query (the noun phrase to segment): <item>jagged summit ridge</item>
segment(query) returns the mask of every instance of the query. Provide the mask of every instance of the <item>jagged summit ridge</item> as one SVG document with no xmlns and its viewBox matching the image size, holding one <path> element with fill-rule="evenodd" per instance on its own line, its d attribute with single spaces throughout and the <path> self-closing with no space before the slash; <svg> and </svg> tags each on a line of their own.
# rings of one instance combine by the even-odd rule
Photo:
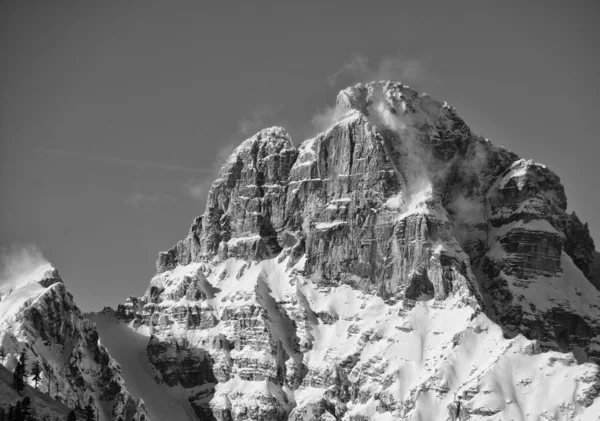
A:
<svg viewBox="0 0 600 421">
<path fill-rule="evenodd" d="M 517 156 L 474 135 L 450 106 L 421 95 L 399 83 L 379 82 L 365 85 L 360 84 L 339 92 L 333 128 L 316 138 L 306 141 L 295 151 L 287 134 L 282 128 L 265 129 L 239 146 L 224 165 L 210 193 L 205 215 L 195 221 L 186 245 L 181 244 L 160 257 L 157 268 L 172 267 L 174 261 L 190 262 L 201 254 L 217 253 L 222 242 L 221 256 L 227 253 L 229 238 L 241 238 L 242 245 L 252 241 L 259 241 L 258 253 L 267 256 L 282 248 L 274 239 L 273 232 L 298 230 L 298 220 L 288 207 L 294 203 L 293 193 L 301 194 L 300 188 L 309 185 L 318 189 L 319 182 L 337 190 L 332 200 L 342 200 L 341 185 L 347 191 L 364 185 L 356 186 L 355 178 L 365 174 L 373 178 L 371 167 L 378 168 L 381 174 L 377 185 L 367 182 L 367 187 L 373 187 L 374 194 L 381 193 L 388 205 L 402 206 L 408 210 L 424 198 L 432 197 L 451 211 L 456 209 L 456 203 L 471 200 L 468 196 L 489 190 L 499 172 L 518 160 Z M 349 130 L 358 128 L 363 132 L 358 135 L 373 142 L 345 141 L 354 134 Z M 556 176 L 550 183 L 556 187 L 556 195 L 565 197 L 559 181 Z M 281 189 L 287 190 L 285 204 L 271 203 L 275 198 L 282 198 Z M 468 191 L 457 193 L 455 188 L 458 183 L 463 183 Z M 229 221 L 243 214 L 243 220 L 237 221 L 232 231 Z M 354 150 L 357 143 L 361 148 L 365 143 L 374 150 Z M 261 145 L 265 143 L 278 150 L 274 154 Z M 558 206 L 563 214 L 566 207 L 566 199 Z M 584 267 L 590 265 L 592 255 L 588 254 Z M 200 225 L 207 218 L 217 222 Z M 332 180 L 331 174 L 347 180 Z M 327 159 L 319 159 L 319 154 L 327 154 Z M 306 231 L 308 218 L 302 218 Z M 204 237 L 204 246 L 199 245 Z M 295 226 L 284 227 L 288 223 Z"/>
<path fill-rule="evenodd" d="M 225 162 L 209 193 L 205 213 L 195 219 L 187 237 L 158 258 L 157 273 L 144 297 L 129 299 L 117 312 L 135 330 L 151 336 L 148 354 L 162 382 L 186 388 L 197 416 L 218 420 L 417 419 L 531 419 L 570 416 L 593 420 L 599 409 L 600 294 L 587 279 L 596 279 L 595 250 L 587 226 L 566 211 L 566 195 L 558 177 L 543 165 L 527 161 L 473 133 L 453 108 L 396 82 L 373 82 L 348 88 L 339 93 L 332 127 L 295 147 L 283 128 L 265 129 L 241 144 Z M 551 387 L 558 381 L 567 385 L 559 392 Z"/>
</svg>

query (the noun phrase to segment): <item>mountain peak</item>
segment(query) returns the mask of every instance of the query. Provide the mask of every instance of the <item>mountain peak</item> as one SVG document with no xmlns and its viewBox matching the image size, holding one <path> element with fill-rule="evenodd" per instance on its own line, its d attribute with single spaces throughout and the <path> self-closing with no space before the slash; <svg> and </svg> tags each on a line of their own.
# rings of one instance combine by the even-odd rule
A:
<svg viewBox="0 0 600 421">
<path fill-rule="evenodd" d="M 355 112 L 372 117 L 372 122 L 377 125 L 387 125 L 390 129 L 398 130 L 411 126 L 429 124 L 435 125 L 440 118 L 456 118 L 454 109 L 444 102 L 440 102 L 424 94 L 420 94 L 410 87 L 399 82 L 387 81 L 375 81 L 367 83 L 360 83 L 341 90 L 337 96 L 334 123 L 342 120 Z"/>
<path fill-rule="evenodd" d="M 255 419 L 315 420 L 320 419 L 477 419 L 482 413 L 508 420 L 513 417 L 511 389 L 520 391 L 533 418 L 571 408 L 583 419 L 593 413 L 599 393 L 600 293 L 588 280 L 597 280 L 597 256 L 586 225 L 566 212 L 566 197 L 559 178 L 552 171 L 477 136 L 448 104 L 420 94 L 399 82 L 379 81 L 348 87 L 339 93 L 331 127 L 295 148 L 283 128 L 267 128 L 241 144 L 224 164 L 209 193 L 205 212 L 194 220 L 188 236 L 158 258 L 157 272 L 145 296 L 128 300 L 117 312 L 136 330 L 153 335 L 148 352 L 163 381 L 188 388 L 196 414 L 230 420 L 250 412 Z M 580 379 L 583 372 L 587 381 L 549 400 L 535 391 L 547 390 L 565 374 Z M 513 377 L 502 377 L 499 367 L 515 367 Z M 511 402 L 501 407 L 489 404 L 493 402 Z"/>
</svg>

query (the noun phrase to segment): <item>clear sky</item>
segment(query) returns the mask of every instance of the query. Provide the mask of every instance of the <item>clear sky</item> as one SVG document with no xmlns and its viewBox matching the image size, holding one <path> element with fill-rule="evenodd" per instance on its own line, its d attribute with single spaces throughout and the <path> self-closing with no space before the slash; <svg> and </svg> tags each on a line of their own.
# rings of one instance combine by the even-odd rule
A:
<svg viewBox="0 0 600 421">
<path fill-rule="evenodd" d="M 297 144 L 310 135 L 340 89 L 363 79 L 390 77 L 453 105 L 475 132 L 526 157 L 545 164 L 561 177 L 569 200 L 569 208 L 590 224 L 593 237 L 600 243 L 600 142 L 596 125 L 600 117 L 600 8 L 596 1 L 421 1 L 235 2 L 124 0 L 46 2 L 3 0 L 0 9 L 0 245 L 35 244 L 58 269 L 80 306 L 86 311 L 116 305 L 130 295 L 142 295 L 152 277 L 157 254 L 185 236 L 194 216 L 203 213 L 207 190 L 227 150 L 261 128 L 276 124 L 286 127 Z"/>
</svg>

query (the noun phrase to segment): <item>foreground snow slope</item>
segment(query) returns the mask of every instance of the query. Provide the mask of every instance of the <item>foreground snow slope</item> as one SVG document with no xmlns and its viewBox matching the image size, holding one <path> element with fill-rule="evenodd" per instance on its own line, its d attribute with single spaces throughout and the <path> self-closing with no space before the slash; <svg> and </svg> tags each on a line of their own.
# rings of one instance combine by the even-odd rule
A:
<svg viewBox="0 0 600 421">
<path fill-rule="evenodd" d="M 181 387 L 171 387 L 155 381 L 156 374 L 147 357 L 146 349 L 149 341 L 149 337 L 136 332 L 116 318 L 113 311 L 107 309 L 102 312 L 85 315 L 89 320 L 95 323 L 103 345 L 108 349 L 112 357 L 120 363 L 122 370 L 122 375 L 132 396 L 136 398 L 143 398 L 150 420 L 175 420 L 182 421 L 198 419 L 194 413 L 187 399 L 187 392 Z"/>
</svg>

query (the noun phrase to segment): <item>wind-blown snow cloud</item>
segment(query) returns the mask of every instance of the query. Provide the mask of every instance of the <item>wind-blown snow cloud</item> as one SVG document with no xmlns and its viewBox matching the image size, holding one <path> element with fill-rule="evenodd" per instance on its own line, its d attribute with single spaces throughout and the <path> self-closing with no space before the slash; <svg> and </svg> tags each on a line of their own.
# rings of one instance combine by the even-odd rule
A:
<svg viewBox="0 0 600 421">
<path fill-rule="evenodd" d="M 223 144 L 217 152 L 207 178 L 193 178 L 183 183 L 183 190 L 185 195 L 195 200 L 202 201 L 207 198 L 212 182 L 217 175 L 222 165 L 233 151 L 241 142 L 240 138 L 235 139 L 233 136 Z M 237 136 L 241 135 L 240 131 Z"/>
<path fill-rule="evenodd" d="M 340 68 L 326 79 L 331 87 L 336 86 L 340 77 L 347 76 L 355 82 L 363 82 L 375 80 L 391 80 L 405 82 L 413 82 L 419 78 L 423 72 L 423 64 L 422 60 L 404 55 L 399 53 L 394 55 L 386 56 L 379 60 L 375 65 L 371 65 L 369 58 L 362 54 L 356 53 Z"/>
<path fill-rule="evenodd" d="M 356 53 L 334 73 L 327 78 L 328 83 L 332 88 L 342 79 L 348 79 L 348 83 L 367 82 L 381 80 L 391 80 L 405 82 L 413 82 L 419 79 L 423 73 L 423 64 L 422 60 L 400 54 L 401 53 L 383 57 L 373 65 L 370 61 L 368 57 L 360 53 Z M 311 119 L 311 125 L 314 133 L 321 133 L 330 127 L 335 116 L 335 107 L 326 107 L 322 109 L 318 109 Z M 384 123 L 396 131 L 400 127 L 396 124 L 399 118 L 391 115 L 385 115 L 385 108 L 380 110 L 381 117 L 385 119 Z"/>
<path fill-rule="evenodd" d="M 356 77 L 360 76 L 365 75 L 369 72 L 369 66 L 368 59 L 365 55 L 358 53 L 354 53 L 350 60 L 344 63 L 341 68 L 327 78 L 328 82 L 332 87 L 336 85 L 339 77 L 345 74 L 348 74 Z"/>
<path fill-rule="evenodd" d="M 185 183 L 183 187 L 186 194 L 192 199 L 202 201 L 206 199 L 211 186 L 211 180 L 198 180 L 192 179 Z"/>
<path fill-rule="evenodd" d="M 188 186 L 188 191 L 189 195 L 193 198 L 200 199 L 202 198 L 206 195 L 207 191 L 206 193 L 205 183 L 202 183 L 198 184 L 192 184 Z"/>
<path fill-rule="evenodd" d="M 415 81 L 422 74 L 423 66 L 422 61 L 415 58 L 407 57 L 399 54 L 399 55 L 385 57 L 379 62 L 378 67 L 373 79 L 376 80 L 397 80 L 409 82 Z"/>
<path fill-rule="evenodd" d="M 238 132 L 239 134 L 248 136 L 253 134 L 259 130 L 266 127 L 270 120 L 274 119 L 280 111 L 280 107 L 275 106 L 271 104 L 262 104 L 247 115 L 241 118 L 238 125 Z"/>
<path fill-rule="evenodd" d="M 40 249 L 35 244 L 28 244 L 24 245 L 15 245 L 0 248 L 0 294 L 6 293 L 5 289 L 10 289 L 14 284 L 24 277 L 33 272 L 41 266 L 48 264 L 48 260 L 43 256 Z"/>
<path fill-rule="evenodd" d="M 317 133 L 319 133 L 324 131 L 331 126 L 333 119 L 335 115 L 335 107 L 326 107 L 323 109 L 318 110 L 316 114 L 312 117 L 311 121 L 311 125 Z"/>
</svg>

